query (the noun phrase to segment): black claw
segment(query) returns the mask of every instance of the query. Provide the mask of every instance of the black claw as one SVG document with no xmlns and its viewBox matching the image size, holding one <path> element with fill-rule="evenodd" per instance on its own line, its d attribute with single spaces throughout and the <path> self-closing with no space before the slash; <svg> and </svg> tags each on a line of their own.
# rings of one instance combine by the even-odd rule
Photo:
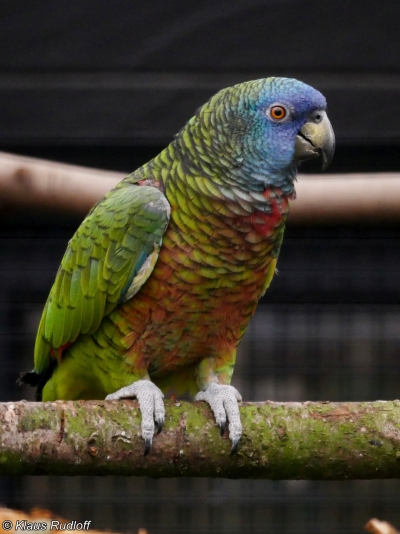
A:
<svg viewBox="0 0 400 534">
<path fill-rule="evenodd" d="M 160 421 L 156 421 L 157 430 L 156 434 L 158 435 L 162 430 L 164 421 L 162 420 L 158 420 Z"/>
<path fill-rule="evenodd" d="M 226 424 L 226 422 L 224 422 L 219 425 L 220 429 L 220 435 L 223 436 L 225 432 Z"/>
<path fill-rule="evenodd" d="M 236 454 L 238 450 L 239 441 L 241 440 L 237 439 L 232 441 L 232 447 L 230 453 L 231 456 Z"/>
<path fill-rule="evenodd" d="M 145 442 L 144 456 L 147 456 L 149 453 L 151 449 L 152 445 L 152 440 L 148 439 L 146 439 Z"/>
</svg>

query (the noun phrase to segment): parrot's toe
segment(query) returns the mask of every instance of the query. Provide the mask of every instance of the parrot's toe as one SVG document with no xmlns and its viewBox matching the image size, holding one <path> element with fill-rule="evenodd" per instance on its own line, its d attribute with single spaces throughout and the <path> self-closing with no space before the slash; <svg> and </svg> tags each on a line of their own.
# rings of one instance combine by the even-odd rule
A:
<svg viewBox="0 0 400 534">
<path fill-rule="evenodd" d="M 235 455 L 237 452 L 240 439 L 240 438 L 236 439 L 232 439 L 232 445 L 230 453 L 230 455 Z"/>
<path fill-rule="evenodd" d="M 152 439 L 148 438 L 150 439 L 145 439 L 145 443 L 144 456 L 147 456 L 149 453 L 151 449 L 152 445 Z"/>
<path fill-rule="evenodd" d="M 156 420 L 157 431 L 156 434 L 158 434 L 162 431 L 164 420 L 160 421 L 158 421 Z"/>
<path fill-rule="evenodd" d="M 195 400 L 202 400 L 207 402 L 210 406 L 214 414 L 216 421 L 220 428 L 221 436 L 224 433 L 227 419 L 229 423 L 229 436 L 232 442 L 231 454 L 236 454 L 240 438 L 242 434 L 242 428 L 238 404 L 242 399 L 240 394 L 233 386 L 225 385 L 221 385 L 214 382 L 208 386 L 206 390 L 200 392 L 196 395 Z"/>
<path fill-rule="evenodd" d="M 142 436 L 145 441 L 145 446 L 144 455 L 146 456 L 150 452 L 155 428 L 154 423 L 157 425 L 157 434 L 161 432 L 165 417 L 165 411 L 163 399 L 164 395 L 158 387 L 149 380 L 139 380 L 107 396 L 105 400 L 113 400 L 127 398 L 137 398 L 142 416 L 141 431 Z"/>
</svg>

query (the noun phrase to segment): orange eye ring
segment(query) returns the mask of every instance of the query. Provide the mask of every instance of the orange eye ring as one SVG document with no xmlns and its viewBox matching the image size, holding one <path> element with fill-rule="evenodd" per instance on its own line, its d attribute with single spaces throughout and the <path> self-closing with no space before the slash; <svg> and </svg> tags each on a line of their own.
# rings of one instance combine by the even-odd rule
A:
<svg viewBox="0 0 400 534">
<path fill-rule="evenodd" d="M 286 108 L 281 105 L 275 105 L 270 108 L 269 113 L 270 117 L 274 120 L 277 121 L 281 121 L 286 118 L 287 114 L 287 112 Z"/>
</svg>

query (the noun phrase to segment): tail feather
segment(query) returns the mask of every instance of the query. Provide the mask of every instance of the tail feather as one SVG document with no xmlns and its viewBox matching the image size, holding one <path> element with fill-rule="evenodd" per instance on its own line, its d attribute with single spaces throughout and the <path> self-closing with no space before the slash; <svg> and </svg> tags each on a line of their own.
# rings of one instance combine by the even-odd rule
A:
<svg viewBox="0 0 400 534">
<path fill-rule="evenodd" d="M 20 374 L 16 382 L 16 384 L 20 387 L 23 385 L 36 386 L 39 384 L 41 375 L 35 372 L 36 371 L 32 371 L 30 372 L 26 372 L 20 373 Z"/>
<path fill-rule="evenodd" d="M 35 395 L 35 400 L 39 402 L 42 401 L 42 394 L 44 386 L 51 377 L 57 364 L 57 360 L 52 360 L 49 366 L 46 370 L 41 373 L 37 373 L 36 371 L 25 372 L 20 374 L 18 380 L 17 378 L 16 384 L 20 387 L 23 385 L 28 385 L 33 387 L 37 387 Z"/>
</svg>

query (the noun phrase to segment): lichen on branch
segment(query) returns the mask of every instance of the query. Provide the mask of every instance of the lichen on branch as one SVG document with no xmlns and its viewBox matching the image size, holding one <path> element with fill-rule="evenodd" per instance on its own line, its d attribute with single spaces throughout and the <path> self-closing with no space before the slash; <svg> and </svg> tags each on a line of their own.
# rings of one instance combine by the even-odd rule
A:
<svg viewBox="0 0 400 534">
<path fill-rule="evenodd" d="M 140 413 L 136 400 L 118 401 L 89 401 L 41 403 L 18 402 L 0 403 L 0 475 L 127 475 L 159 477 L 190 476 L 240 478 L 301 479 L 359 479 L 400 477 L 400 401 L 381 401 L 366 403 L 277 403 L 273 402 L 245 403 L 240 408 L 244 430 L 237 455 L 229 456 L 230 444 L 227 433 L 221 438 L 208 404 L 166 401 L 167 416 L 163 431 L 154 438 L 152 450 L 148 456 L 143 457 L 144 443 L 140 435 Z"/>
</svg>

